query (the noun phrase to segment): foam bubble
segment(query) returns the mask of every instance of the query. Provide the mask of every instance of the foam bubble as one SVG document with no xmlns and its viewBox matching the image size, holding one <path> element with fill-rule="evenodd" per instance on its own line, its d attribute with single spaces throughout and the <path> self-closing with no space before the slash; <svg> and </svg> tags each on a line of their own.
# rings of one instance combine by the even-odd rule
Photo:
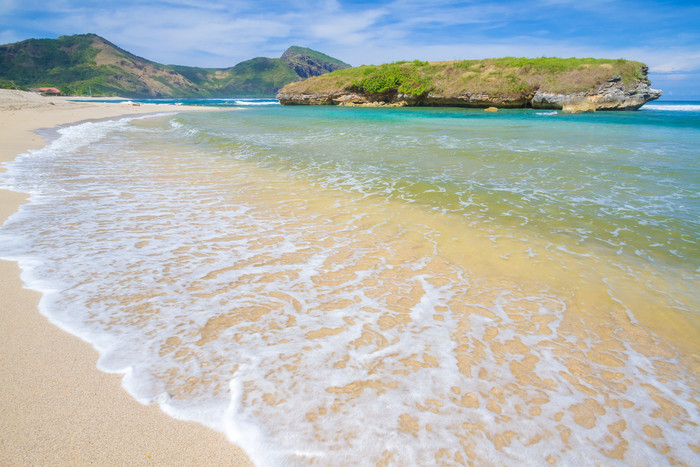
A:
<svg viewBox="0 0 700 467">
<path fill-rule="evenodd" d="M 279 105 L 279 101 L 275 99 L 236 99 L 232 102 L 238 106 L 262 106 L 275 105 Z"/>
<path fill-rule="evenodd" d="M 646 104 L 641 110 L 657 110 L 666 111 L 689 112 L 700 112 L 700 105 L 696 104 Z"/>
<path fill-rule="evenodd" d="M 43 152 L 21 159 L 8 168 L 15 187 L 40 192 L 42 203 L 32 202 L 0 229 L 0 256 L 22 260 L 25 282 L 45 292 L 41 311 L 100 350 L 99 369 L 125 374 L 123 385 L 142 403 L 157 403 L 172 416 L 199 421 L 225 433 L 261 464 L 338 464 L 386 462 L 399 465 L 592 463 L 607 464 L 669 463 L 669 457 L 692 464 L 698 418 L 696 381 L 682 355 L 629 319 L 628 301 L 615 295 L 614 279 L 604 284 L 578 276 L 575 289 L 559 289 L 554 281 L 542 283 L 543 271 L 585 270 L 601 258 L 575 244 L 546 246 L 536 237 L 486 227 L 495 244 L 481 242 L 461 213 L 437 213 L 416 202 L 415 193 L 445 194 L 444 185 L 431 178 L 415 191 L 371 172 L 333 174 L 337 165 L 326 165 L 327 178 L 299 176 L 325 167 L 289 160 L 290 171 L 278 170 L 252 143 L 244 147 L 252 156 L 245 160 L 197 150 L 199 138 L 224 138 L 223 134 L 187 133 L 194 123 L 179 116 L 166 119 L 69 130 Z M 562 260 L 563 269 L 542 269 L 532 257 Z M 507 245 L 507 259 L 497 259 L 499 245 Z M 525 263 L 518 259 L 518 243 L 528 255 Z M 532 280 L 513 280 L 526 268 Z"/>
</svg>

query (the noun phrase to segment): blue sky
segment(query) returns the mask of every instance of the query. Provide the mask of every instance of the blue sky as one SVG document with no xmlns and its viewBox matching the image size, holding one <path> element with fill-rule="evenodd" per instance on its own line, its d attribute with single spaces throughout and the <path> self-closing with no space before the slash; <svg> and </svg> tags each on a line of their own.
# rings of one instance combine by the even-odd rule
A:
<svg viewBox="0 0 700 467">
<path fill-rule="evenodd" d="M 53 38 L 63 35 L 94 32 L 132 53 L 161 63 L 224 68 L 256 56 L 278 57 L 290 44 L 310 47 L 355 65 L 390 62 L 404 59 L 443 60 L 514 56 L 537 57 L 541 56 L 623 58 L 642 61 L 650 65 L 653 87 L 665 90 L 664 99 L 700 99 L 700 1 L 515 0 L 499 1 L 396 0 L 392 1 L 294 0 L 279 1 L 231 0 L 140 0 L 46 0 L 0 0 L 0 43 L 9 43 L 31 38 Z"/>
</svg>

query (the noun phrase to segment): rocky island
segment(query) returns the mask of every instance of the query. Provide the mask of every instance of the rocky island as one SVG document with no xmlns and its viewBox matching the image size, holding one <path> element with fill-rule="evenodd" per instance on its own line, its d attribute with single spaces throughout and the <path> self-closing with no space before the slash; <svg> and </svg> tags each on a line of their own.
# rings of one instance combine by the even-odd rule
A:
<svg viewBox="0 0 700 467">
<path fill-rule="evenodd" d="M 284 105 L 409 106 L 438 106 L 557 109 L 566 112 L 586 112 L 600 110 L 636 110 L 646 103 L 659 98 L 663 91 L 650 88 L 647 66 L 643 63 L 621 59 L 565 58 L 507 58 L 438 62 L 399 62 L 375 66 L 362 66 L 337 71 L 286 85 L 277 93 L 277 99 Z"/>
</svg>

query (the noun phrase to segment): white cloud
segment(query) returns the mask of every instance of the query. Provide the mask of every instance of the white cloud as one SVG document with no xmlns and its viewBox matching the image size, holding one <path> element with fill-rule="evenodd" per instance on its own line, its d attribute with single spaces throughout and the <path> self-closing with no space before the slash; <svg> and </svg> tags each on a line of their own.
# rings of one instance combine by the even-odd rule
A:
<svg viewBox="0 0 700 467">
<path fill-rule="evenodd" d="M 376 33 L 371 31 L 371 28 L 375 26 L 377 20 L 388 13 L 384 10 L 371 10 L 358 13 L 351 13 L 316 16 L 312 18 L 312 24 L 305 25 L 308 29 L 309 35 L 314 39 L 330 40 L 342 44 L 362 45 L 362 43 L 370 41 L 374 38 Z"/>
<path fill-rule="evenodd" d="M 673 82 L 678 81 L 684 81 L 697 78 L 697 75 L 685 73 L 678 73 L 674 74 L 668 73 L 658 77 L 665 81 L 669 81 Z"/>
<path fill-rule="evenodd" d="M 499 23 L 513 14 L 520 15 L 521 11 L 515 12 L 513 8 L 496 2 L 466 5 L 460 4 L 456 6 L 450 3 L 454 2 L 442 2 L 442 6 L 433 2 L 421 0 L 397 0 L 388 6 L 397 19 L 397 27 L 404 28 L 421 25 L 425 26 L 430 25 L 437 27 L 443 27 L 459 25 L 469 25 L 481 23 Z"/>
<path fill-rule="evenodd" d="M 250 58 L 271 39 L 285 37 L 290 33 L 290 25 L 272 18 L 237 15 L 233 12 L 219 11 L 215 8 L 192 9 L 187 7 L 165 9 L 147 4 L 117 11 L 84 8 L 76 9 L 67 14 L 57 15 L 52 21 L 53 28 L 59 33 L 66 31 L 73 33 L 95 32 L 121 47 L 145 58 L 164 63 L 220 67 L 231 66 L 245 59 Z"/>
<path fill-rule="evenodd" d="M 158 2 L 131 0 L 93 2 L 62 0 L 42 3 L 37 0 L 0 0 L 2 18 L 23 14 L 23 24 L 0 30 L 0 41 L 7 43 L 32 37 L 91 32 L 97 33 L 128 51 L 157 62 L 197 66 L 226 67 L 258 55 L 277 56 L 291 44 L 311 47 L 355 65 L 386 62 L 406 59 L 445 60 L 507 56 L 567 56 L 617 58 L 622 57 L 646 62 L 655 73 L 685 73 L 700 69 L 696 32 L 687 30 L 683 40 L 678 36 L 654 37 L 654 43 L 638 41 L 639 45 L 629 46 L 618 40 L 603 42 L 601 34 L 585 37 L 574 37 L 556 29 L 562 23 L 555 14 L 585 8 L 580 14 L 603 14 L 628 8 L 628 2 L 597 0 L 593 3 L 570 0 L 509 1 L 501 2 L 438 0 L 397 0 L 359 5 L 336 0 L 271 0 L 263 2 L 252 0 L 162 0 Z M 48 10 L 50 19 L 39 20 L 39 14 L 27 16 L 26 12 Z M 649 6 L 626 12 L 637 17 L 649 13 Z M 528 29 L 515 25 L 522 21 L 536 21 L 536 28 Z"/>
<path fill-rule="evenodd" d="M 652 54 L 653 60 L 649 64 L 654 71 L 661 73 L 671 73 L 695 71 L 700 70 L 700 53 L 697 52 L 697 49 L 689 50 L 685 49 L 677 50 L 672 49 Z"/>
<path fill-rule="evenodd" d="M 622 58 L 645 62 L 653 73 L 670 73 L 700 71 L 700 53 L 692 47 L 663 49 L 645 48 L 612 48 L 592 47 L 563 40 L 549 40 L 539 37 L 517 37 L 506 40 L 494 40 L 490 41 L 445 43 L 426 45 L 411 45 L 400 40 L 391 43 L 375 44 L 366 44 L 361 49 L 339 46 L 334 49 L 336 56 L 354 65 L 367 64 L 376 64 L 393 61 L 418 59 L 436 61 L 490 58 L 507 56 L 528 57 L 550 56 L 569 57 Z"/>
</svg>

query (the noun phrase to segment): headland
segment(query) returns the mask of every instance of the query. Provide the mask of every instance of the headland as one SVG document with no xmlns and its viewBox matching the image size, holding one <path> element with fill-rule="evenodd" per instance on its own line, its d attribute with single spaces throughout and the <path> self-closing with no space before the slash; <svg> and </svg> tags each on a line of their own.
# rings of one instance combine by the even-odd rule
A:
<svg viewBox="0 0 700 467">
<path fill-rule="evenodd" d="M 364 66 L 341 70 L 284 86 L 277 95 L 278 100 L 285 105 L 403 106 L 476 107 L 557 109 L 566 112 L 587 112 L 605 110 L 636 110 L 646 103 L 659 98 L 663 91 L 650 88 L 647 65 L 636 61 L 584 58 L 539 58 L 535 59 L 506 57 L 497 59 L 450 61 L 446 62 L 400 62 L 376 66 Z"/>
</svg>

